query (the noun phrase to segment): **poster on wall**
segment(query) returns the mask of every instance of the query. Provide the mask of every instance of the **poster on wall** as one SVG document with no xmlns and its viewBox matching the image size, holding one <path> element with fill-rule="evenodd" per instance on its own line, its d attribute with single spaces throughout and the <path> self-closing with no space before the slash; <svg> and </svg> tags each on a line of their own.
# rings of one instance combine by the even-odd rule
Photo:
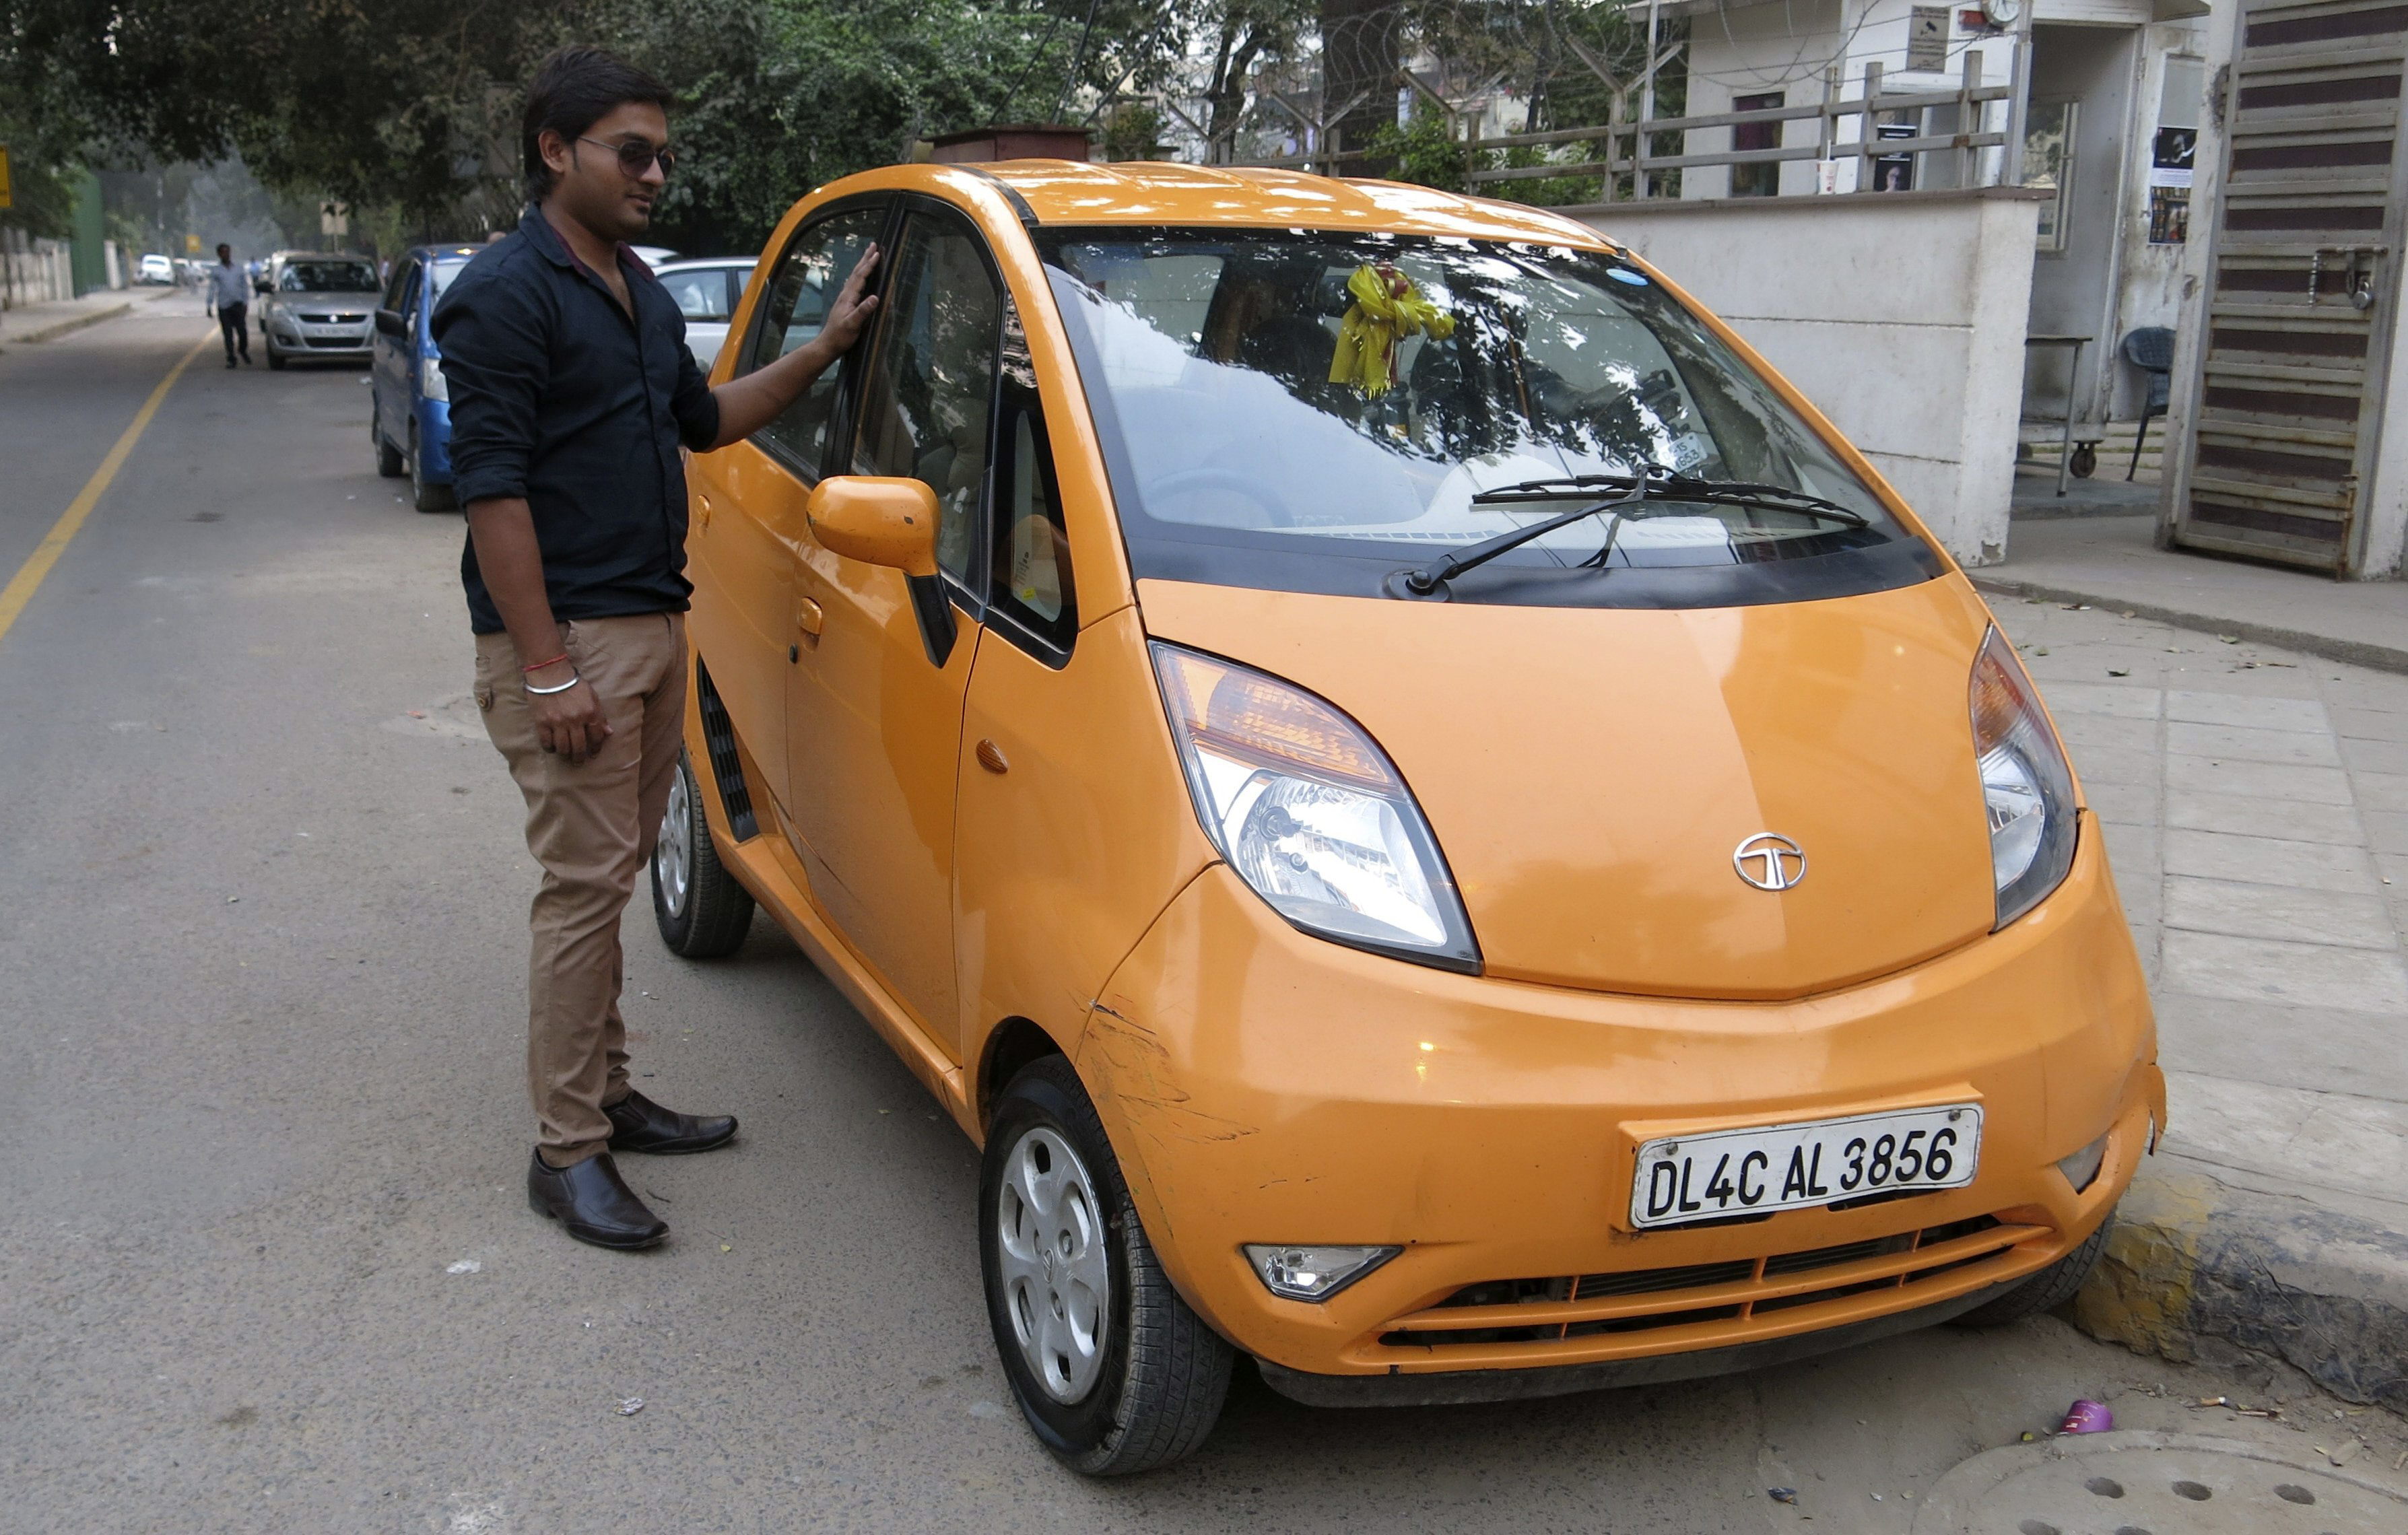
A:
<svg viewBox="0 0 2408 1535">
<path fill-rule="evenodd" d="M 1879 192 L 1901 192 L 1914 190 L 1915 156 L 1912 151 L 1876 156 L 1872 162 L 1873 190 Z M 1877 126 L 1877 137 L 1882 140 L 1909 139 L 1918 136 L 1919 127 L 1914 122 L 1884 122 Z"/>
<path fill-rule="evenodd" d="M 2161 127 L 2157 130 L 2152 146 L 2152 164 L 2148 173 L 2148 241 L 2153 244 L 2179 244 L 2186 243 L 2198 129 L 2190 127 Z"/>
</svg>

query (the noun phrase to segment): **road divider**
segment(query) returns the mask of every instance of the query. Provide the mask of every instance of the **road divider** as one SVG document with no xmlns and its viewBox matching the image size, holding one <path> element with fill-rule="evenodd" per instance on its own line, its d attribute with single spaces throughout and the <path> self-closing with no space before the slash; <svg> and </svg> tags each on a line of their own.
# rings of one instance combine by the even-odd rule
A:
<svg viewBox="0 0 2408 1535">
<path fill-rule="evenodd" d="M 0 588 L 0 639 L 4 639 L 36 592 L 90 515 L 156 413 L 170 389 L 189 366 L 217 337 L 208 335 L 196 343 L 171 368 L 151 392 L 134 419 L 67 508 L 4 588 Z"/>
</svg>

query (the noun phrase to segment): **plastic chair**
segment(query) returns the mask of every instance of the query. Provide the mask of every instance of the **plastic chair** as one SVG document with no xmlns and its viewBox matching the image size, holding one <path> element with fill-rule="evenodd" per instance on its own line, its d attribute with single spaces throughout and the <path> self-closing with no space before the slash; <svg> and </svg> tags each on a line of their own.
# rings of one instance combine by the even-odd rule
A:
<svg viewBox="0 0 2408 1535">
<path fill-rule="evenodd" d="M 2147 389 L 2127 480 L 2133 481 L 2150 417 L 2163 415 L 2167 410 L 2170 394 L 2170 379 L 2174 349 L 2174 332 L 2168 327 L 2139 327 L 2125 335 L 2119 348 L 2125 361 L 2147 374 Z"/>
</svg>

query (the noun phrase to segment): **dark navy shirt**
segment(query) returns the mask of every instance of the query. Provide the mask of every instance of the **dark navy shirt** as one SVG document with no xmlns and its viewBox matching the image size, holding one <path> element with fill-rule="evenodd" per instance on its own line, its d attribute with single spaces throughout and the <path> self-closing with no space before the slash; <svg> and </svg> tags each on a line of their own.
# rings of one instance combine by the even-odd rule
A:
<svg viewBox="0 0 2408 1535">
<path fill-rule="evenodd" d="M 552 611 L 561 621 L 685 610 L 692 586 L 683 575 L 687 505 L 681 445 L 699 451 L 717 440 L 721 412 L 686 345 L 681 310 L 639 259 L 624 245 L 616 252 L 633 304 L 632 317 L 598 277 L 576 260 L 538 209 L 530 206 L 514 233 L 478 254 L 446 289 L 430 320 L 449 389 L 454 491 L 463 505 L 486 498 L 524 497 L 530 508 Z M 461 564 L 473 631 L 497 633 L 505 624 L 480 577 L 472 538 Z"/>
</svg>

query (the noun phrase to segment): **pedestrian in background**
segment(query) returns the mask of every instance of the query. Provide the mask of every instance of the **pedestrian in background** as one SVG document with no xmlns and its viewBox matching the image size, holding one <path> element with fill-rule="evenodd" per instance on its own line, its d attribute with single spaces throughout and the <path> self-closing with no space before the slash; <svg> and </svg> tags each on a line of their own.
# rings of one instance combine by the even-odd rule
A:
<svg viewBox="0 0 2408 1535">
<path fill-rule="evenodd" d="M 244 268 L 233 263 L 230 245 L 222 243 L 216 247 L 219 262 L 208 274 L 208 304 L 219 319 L 225 349 L 227 369 L 236 367 L 237 348 L 242 365 L 250 364 L 247 325 L 247 311 L 251 281 Z"/>
<path fill-rule="evenodd" d="M 480 251 L 444 294 L 430 321 L 449 388 L 454 482 L 469 525 L 462 570 L 477 652 L 475 698 L 527 805 L 526 842 L 544 871 L 531 911 L 527 1074 L 539 1136 L 526 1174 L 530 1205 L 581 1241 L 611 1248 L 651 1247 L 668 1230 L 620 1177 L 611 1152 L 697 1153 L 728 1143 L 738 1121 L 673 1112 L 631 1089 L 622 1011 L 621 915 L 656 839 L 681 749 L 688 672 L 683 620 L 692 586 L 683 576 L 687 502 L 681 447 L 702 452 L 740 440 L 767 423 L 853 345 L 878 301 L 864 292 L 876 252 L 864 256 L 811 343 L 734 381 L 710 389 L 685 346 L 682 312 L 626 243 L 643 235 L 676 157 L 667 143 L 670 92 L 652 76 L 596 48 L 566 47 L 539 65 L 522 122 L 530 197 L 515 231 Z"/>
</svg>

